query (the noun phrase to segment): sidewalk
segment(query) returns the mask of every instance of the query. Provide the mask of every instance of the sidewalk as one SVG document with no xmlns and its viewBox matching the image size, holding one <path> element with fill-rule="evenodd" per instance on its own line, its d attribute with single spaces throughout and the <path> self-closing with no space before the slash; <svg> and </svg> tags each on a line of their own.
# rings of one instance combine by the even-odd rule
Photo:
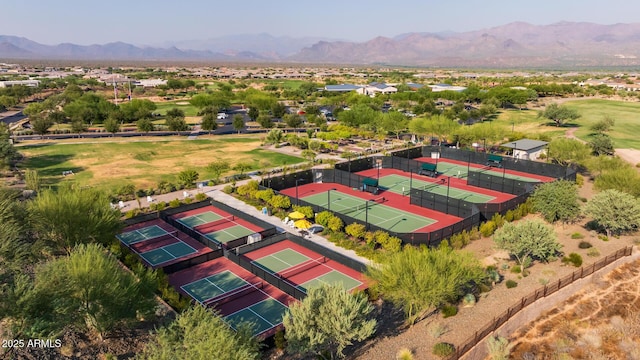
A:
<svg viewBox="0 0 640 360">
<path fill-rule="evenodd" d="M 221 191 L 227 184 L 212 186 L 204 186 L 203 188 L 173 192 L 165 194 L 152 196 L 154 202 L 162 201 L 167 202 L 176 199 L 183 200 L 185 191 L 191 199 L 198 193 L 204 193 L 211 198 L 243 212 L 254 217 L 262 220 L 274 225 L 281 232 L 287 232 L 299 236 L 295 230 L 288 227 L 284 227 L 281 219 L 275 216 L 266 215 L 254 207 L 243 202 Z M 347 250 L 332 243 L 325 238 L 317 234 L 310 234 L 308 239 L 324 247 L 367 265 L 373 265 L 373 262 L 356 254 L 353 250 Z M 121 211 L 125 212 L 134 209 L 138 209 L 138 200 L 142 208 L 148 207 L 149 203 L 146 197 L 142 197 L 137 200 L 126 201 Z M 236 187 L 245 184 L 254 179 L 247 179 L 236 182 Z"/>
</svg>

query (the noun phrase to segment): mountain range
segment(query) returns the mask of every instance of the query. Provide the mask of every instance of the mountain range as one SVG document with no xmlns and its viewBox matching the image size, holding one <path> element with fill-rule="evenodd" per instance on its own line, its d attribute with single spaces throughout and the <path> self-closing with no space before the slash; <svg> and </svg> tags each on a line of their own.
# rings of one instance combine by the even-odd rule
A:
<svg viewBox="0 0 640 360">
<path fill-rule="evenodd" d="M 44 45 L 21 37 L 0 35 L 0 59 L 128 60 L 160 60 L 299 63 L 328 64 L 429 66 L 440 67 L 490 67 L 494 68 L 592 66 L 640 66 L 640 24 L 624 24 L 604 25 L 580 22 L 562 22 L 549 25 L 534 25 L 522 22 L 515 22 L 501 26 L 469 32 L 407 33 L 392 37 L 377 37 L 365 42 L 355 42 L 318 38 L 275 37 L 268 34 L 226 36 L 204 40 L 188 40 L 155 46 L 137 46 L 121 42 L 87 46 L 64 43 L 56 45 Z"/>
</svg>

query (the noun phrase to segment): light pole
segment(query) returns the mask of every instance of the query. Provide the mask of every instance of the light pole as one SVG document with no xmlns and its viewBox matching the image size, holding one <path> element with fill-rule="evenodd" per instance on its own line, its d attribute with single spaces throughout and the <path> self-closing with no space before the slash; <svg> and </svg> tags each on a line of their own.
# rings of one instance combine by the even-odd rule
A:
<svg viewBox="0 0 640 360">
<path fill-rule="evenodd" d="M 370 199 L 366 201 L 365 202 L 365 224 L 367 232 L 369 228 L 368 217 L 368 206 L 369 202 L 374 201 Z"/>
<path fill-rule="evenodd" d="M 295 180 L 296 194 L 296 205 L 299 206 L 299 202 L 298 189 L 298 185 L 300 181 L 304 181 L 304 179 L 297 179 Z"/>
<path fill-rule="evenodd" d="M 330 194 L 332 190 L 337 190 L 334 188 L 327 190 L 327 209 L 328 211 L 332 210 L 330 208 L 331 201 L 330 198 Z"/>
<path fill-rule="evenodd" d="M 412 188 L 412 169 L 410 169 L 410 187 L 409 192 Z"/>
<path fill-rule="evenodd" d="M 449 198 L 450 182 L 451 176 L 449 176 L 447 182 L 447 201 L 446 212 L 448 215 L 449 202 Z"/>
</svg>

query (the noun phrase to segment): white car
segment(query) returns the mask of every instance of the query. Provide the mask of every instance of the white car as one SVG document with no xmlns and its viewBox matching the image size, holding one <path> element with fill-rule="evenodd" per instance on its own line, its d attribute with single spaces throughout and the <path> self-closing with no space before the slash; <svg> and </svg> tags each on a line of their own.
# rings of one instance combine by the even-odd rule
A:
<svg viewBox="0 0 640 360">
<path fill-rule="evenodd" d="M 218 113 L 217 115 L 217 119 L 220 120 L 225 119 L 229 116 L 225 113 Z"/>
</svg>

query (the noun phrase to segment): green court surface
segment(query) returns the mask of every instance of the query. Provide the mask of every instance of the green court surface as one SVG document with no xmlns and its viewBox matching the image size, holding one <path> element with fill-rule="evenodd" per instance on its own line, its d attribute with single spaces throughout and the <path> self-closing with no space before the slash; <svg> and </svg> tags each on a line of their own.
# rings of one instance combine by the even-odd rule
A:
<svg viewBox="0 0 640 360">
<path fill-rule="evenodd" d="M 415 178 L 411 179 L 401 175 L 393 174 L 379 178 L 379 184 L 380 186 L 398 194 L 407 195 L 410 190 L 410 186 L 433 193 L 444 196 L 448 196 L 452 198 L 459 199 L 474 203 L 486 203 L 496 198 L 495 197 L 455 188 L 447 186 L 446 182 L 443 184 L 424 181 Z M 447 179 L 443 177 L 442 179 Z"/>
<path fill-rule="evenodd" d="M 422 216 L 416 215 L 388 206 L 374 202 L 370 202 L 366 206 L 367 200 L 349 195 L 338 191 L 332 190 L 329 195 L 325 192 L 316 194 L 302 198 L 304 201 L 327 208 L 332 211 L 344 214 L 356 219 L 360 220 L 363 224 L 368 222 L 381 228 L 399 233 L 410 233 L 427 226 L 436 222 L 436 220 Z M 330 206 L 326 205 L 330 199 Z"/>
<path fill-rule="evenodd" d="M 178 219 L 177 220 L 181 223 L 190 228 L 194 228 L 194 227 L 212 222 L 219 220 L 224 217 L 220 215 L 211 211 L 207 211 L 202 213 Z"/>
<path fill-rule="evenodd" d="M 178 242 L 173 244 L 168 245 L 139 254 L 143 258 L 151 265 L 154 266 L 179 258 L 196 252 L 198 251 L 187 244 L 183 242 Z"/>
<path fill-rule="evenodd" d="M 310 258 L 292 249 L 285 249 L 252 261 L 256 265 L 271 273 L 278 273 L 282 271 L 298 265 L 310 260 Z"/>
<path fill-rule="evenodd" d="M 456 177 L 465 178 L 468 176 L 468 167 L 464 165 L 455 164 L 440 160 L 437 164 L 437 171 L 447 176 L 452 176 Z M 503 169 L 499 169 L 494 167 L 487 169 L 483 167 L 482 169 L 486 169 L 486 170 L 481 170 L 481 168 L 472 167 L 469 169 L 472 171 L 480 171 L 488 173 L 495 176 L 505 177 L 506 178 L 527 182 L 540 182 L 539 179 L 523 176 L 511 174 L 503 171 Z"/>
<path fill-rule="evenodd" d="M 129 245 L 155 238 L 168 234 L 168 232 L 157 225 L 151 226 L 123 233 L 115 236 L 125 245 Z"/>
<path fill-rule="evenodd" d="M 356 288 L 362 284 L 361 282 L 355 279 L 336 270 L 333 270 L 329 272 L 304 283 L 299 286 L 306 292 L 310 288 L 319 286 L 323 284 L 338 285 L 342 287 L 347 291 L 350 291 Z"/>
<path fill-rule="evenodd" d="M 230 227 L 213 232 L 205 234 L 205 237 L 222 244 L 226 243 L 230 241 L 250 235 L 256 232 L 241 225 L 236 225 L 231 227 Z"/>
<path fill-rule="evenodd" d="M 254 336 L 258 335 L 268 330 L 273 328 L 282 323 L 282 319 L 288 308 L 287 306 L 272 298 L 270 298 L 243 309 L 227 316 L 223 319 L 236 331 L 241 323 L 249 323 L 252 327 L 252 331 Z"/>
<path fill-rule="evenodd" d="M 249 283 L 230 271 L 227 270 L 195 281 L 181 286 L 181 288 L 193 298 L 200 303 L 204 303 L 206 301 L 236 289 Z"/>
</svg>

